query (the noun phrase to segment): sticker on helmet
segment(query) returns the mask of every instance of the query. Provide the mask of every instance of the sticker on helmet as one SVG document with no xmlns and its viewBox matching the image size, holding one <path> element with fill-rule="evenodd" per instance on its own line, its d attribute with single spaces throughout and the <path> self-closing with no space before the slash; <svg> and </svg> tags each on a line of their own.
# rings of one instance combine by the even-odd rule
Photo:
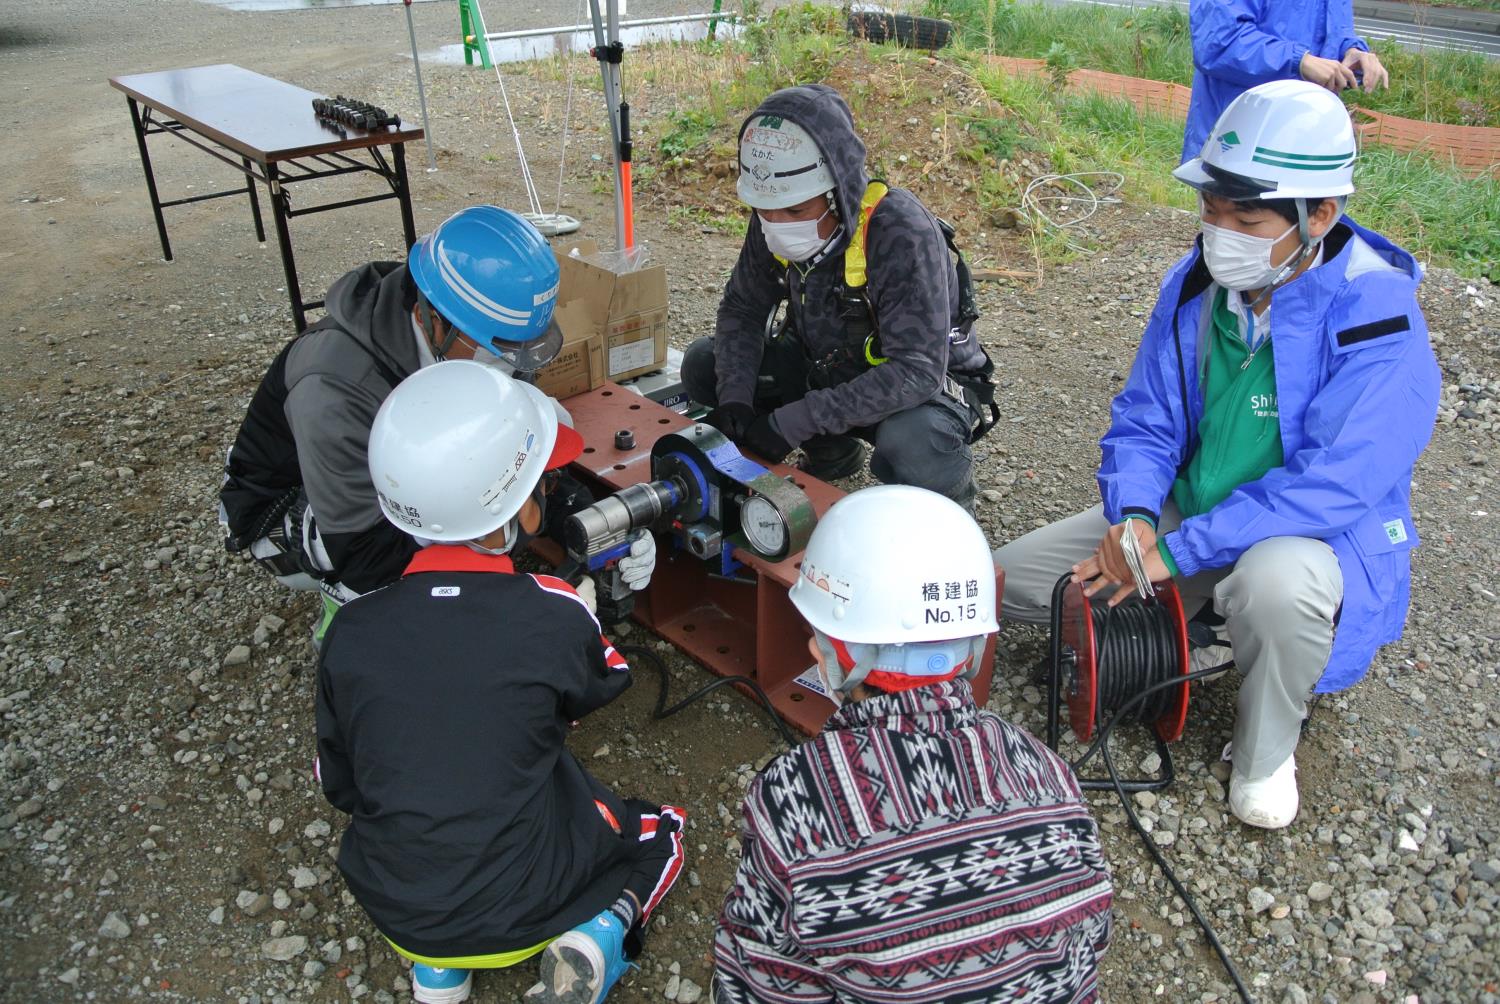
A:
<svg viewBox="0 0 1500 1004">
<path fill-rule="evenodd" d="M 533 306 L 539 306 L 554 299 L 558 294 L 560 283 L 556 283 L 551 288 L 533 296 Z"/>
<path fill-rule="evenodd" d="M 834 598 L 844 603 L 852 602 L 852 587 L 851 583 L 818 567 L 804 558 L 800 571 L 802 576 L 813 586 L 829 594 Z"/>
<path fill-rule="evenodd" d="M 761 118 L 759 125 L 769 129 L 780 129 L 783 121 L 782 116 L 766 115 Z"/>
<path fill-rule="evenodd" d="M 789 152 L 798 148 L 802 142 L 800 138 L 775 129 L 753 127 L 745 131 L 742 146 L 769 148 L 774 151 Z"/>
<path fill-rule="evenodd" d="M 1221 148 L 1221 152 L 1228 153 L 1232 147 L 1236 146 L 1241 142 L 1236 132 L 1230 131 L 1219 136 L 1218 140 Z"/>
</svg>

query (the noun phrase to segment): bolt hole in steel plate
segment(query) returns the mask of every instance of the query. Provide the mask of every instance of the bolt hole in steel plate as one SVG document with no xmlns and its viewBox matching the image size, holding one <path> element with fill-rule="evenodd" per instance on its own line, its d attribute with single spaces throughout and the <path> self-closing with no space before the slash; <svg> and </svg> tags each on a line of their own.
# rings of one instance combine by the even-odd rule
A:
<svg viewBox="0 0 1500 1004">
<path fill-rule="evenodd" d="M 805 700 L 805 697 L 801 692 L 793 691 L 787 695 L 792 702 L 799 703 Z"/>
</svg>

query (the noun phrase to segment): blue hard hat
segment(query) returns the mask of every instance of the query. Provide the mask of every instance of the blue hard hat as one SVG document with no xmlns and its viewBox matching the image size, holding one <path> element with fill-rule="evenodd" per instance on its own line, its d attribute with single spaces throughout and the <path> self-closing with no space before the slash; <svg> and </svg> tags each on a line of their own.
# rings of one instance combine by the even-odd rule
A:
<svg viewBox="0 0 1500 1004">
<path fill-rule="evenodd" d="M 563 338 L 553 319 L 561 270 L 546 240 L 533 225 L 516 213 L 494 206 L 484 205 L 467 208 L 451 216 L 413 247 L 407 263 L 411 276 L 428 303 L 454 327 L 519 370 L 536 370 L 556 356 Z"/>
</svg>

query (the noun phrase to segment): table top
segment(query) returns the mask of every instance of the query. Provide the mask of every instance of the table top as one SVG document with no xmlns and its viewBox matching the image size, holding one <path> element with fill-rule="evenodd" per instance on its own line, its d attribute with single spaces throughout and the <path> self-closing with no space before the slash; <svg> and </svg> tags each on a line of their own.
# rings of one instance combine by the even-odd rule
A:
<svg viewBox="0 0 1500 1004">
<path fill-rule="evenodd" d="M 404 124 L 370 132 L 317 119 L 310 101 L 324 96 L 230 63 L 112 77 L 110 85 L 261 165 L 318 154 L 402 143 L 424 137 L 422 129 Z"/>
</svg>

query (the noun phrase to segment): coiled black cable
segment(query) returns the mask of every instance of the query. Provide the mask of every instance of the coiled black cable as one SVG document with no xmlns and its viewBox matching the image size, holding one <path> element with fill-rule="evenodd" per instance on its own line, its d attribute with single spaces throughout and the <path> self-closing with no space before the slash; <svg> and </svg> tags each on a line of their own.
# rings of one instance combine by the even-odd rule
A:
<svg viewBox="0 0 1500 1004">
<path fill-rule="evenodd" d="M 653 666 L 659 677 L 659 689 L 652 717 L 656 720 L 664 719 L 681 711 L 686 707 L 726 685 L 738 685 L 748 687 L 764 707 L 784 742 L 790 747 L 798 746 L 798 741 L 777 713 L 768 696 L 757 681 L 746 675 L 731 675 L 712 681 L 671 706 L 667 706 L 670 678 L 665 664 L 658 654 L 646 647 L 638 645 L 616 645 L 616 650 L 628 658 L 638 656 Z"/>
<path fill-rule="evenodd" d="M 1097 647 L 1096 668 L 1108 665 L 1111 672 L 1098 674 L 1097 710 L 1118 714 L 1130 698 L 1145 691 L 1149 691 L 1149 699 L 1138 702 L 1139 706 L 1129 713 L 1131 721 L 1153 722 L 1167 712 L 1173 695 L 1169 689 L 1151 689 L 1153 684 L 1164 680 L 1179 679 L 1175 625 L 1167 608 L 1161 604 L 1131 603 L 1113 607 L 1092 607 L 1091 611 Z"/>
<path fill-rule="evenodd" d="M 1153 721 L 1163 713 L 1173 688 L 1218 673 L 1222 667 L 1213 667 L 1179 676 L 1177 631 L 1167 608 L 1160 604 L 1123 603 L 1117 607 L 1092 608 L 1096 642 L 1095 672 L 1099 690 L 1097 707 L 1113 711 L 1082 756 L 1072 765 L 1075 773 L 1099 752 L 1110 780 L 1132 826 L 1153 859 L 1198 924 L 1245 1004 L 1253 1004 L 1253 998 L 1218 936 L 1147 830 L 1143 827 L 1120 780 L 1109 751 L 1108 740 L 1120 722 Z M 1123 623 L 1124 636 L 1111 641 L 1109 636 Z"/>
</svg>

